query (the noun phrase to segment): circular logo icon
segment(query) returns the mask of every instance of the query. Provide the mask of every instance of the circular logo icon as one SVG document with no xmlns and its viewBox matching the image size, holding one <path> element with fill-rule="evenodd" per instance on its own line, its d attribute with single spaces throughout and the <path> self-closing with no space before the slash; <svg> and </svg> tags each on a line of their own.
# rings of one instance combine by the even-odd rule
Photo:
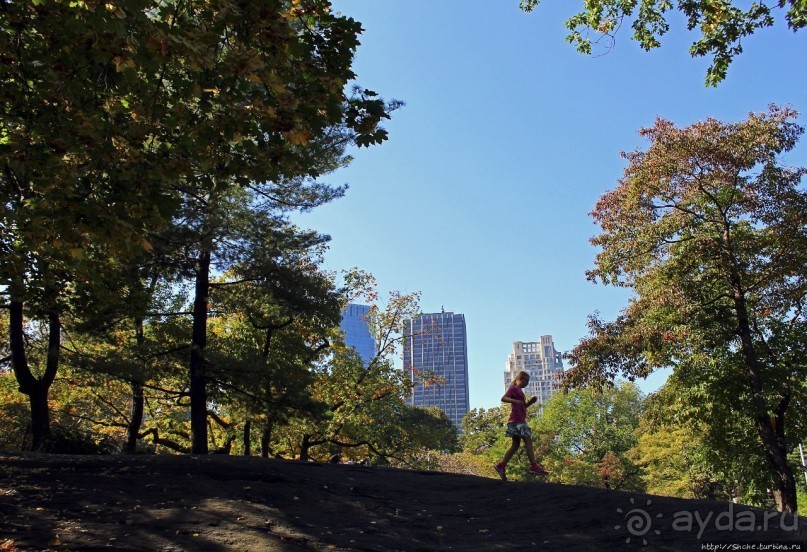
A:
<svg viewBox="0 0 807 552">
<path fill-rule="evenodd" d="M 661 534 L 658 529 L 652 529 L 653 518 L 646 508 L 636 507 L 624 512 L 621 507 L 616 509 L 618 513 L 623 514 L 624 526 L 629 535 L 626 539 L 625 543 L 630 543 L 632 538 L 641 538 L 643 545 L 647 545 L 648 541 L 644 537 L 652 530 L 657 535 Z M 653 503 L 649 498 L 646 502 L 645 507 L 648 507 Z M 621 530 L 623 525 L 615 525 L 615 530 Z M 630 498 L 630 504 L 635 504 L 634 498 Z M 654 517 L 660 518 L 664 515 L 660 513 Z"/>
</svg>

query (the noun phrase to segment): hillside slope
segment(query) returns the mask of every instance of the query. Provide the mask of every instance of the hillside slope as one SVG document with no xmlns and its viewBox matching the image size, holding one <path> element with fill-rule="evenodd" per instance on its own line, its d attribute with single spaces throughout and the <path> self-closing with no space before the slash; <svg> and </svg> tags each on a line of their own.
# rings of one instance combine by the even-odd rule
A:
<svg viewBox="0 0 807 552">
<path fill-rule="evenodd" d="M 347 465 L 331 465 L 223 456 L 116 456 L 100 457 L 22 454 L 0 455 L 0 550 L 91 550 L 320 551 L 359 550 L 378 551 L 601 550 L 701 551 L 721 543 L 726 550 L 807 550 L 807 520 L 719 502 L 684 500 L 538 482 L 506 483 L 493 479 L 439 473 Z"/>
</svg>

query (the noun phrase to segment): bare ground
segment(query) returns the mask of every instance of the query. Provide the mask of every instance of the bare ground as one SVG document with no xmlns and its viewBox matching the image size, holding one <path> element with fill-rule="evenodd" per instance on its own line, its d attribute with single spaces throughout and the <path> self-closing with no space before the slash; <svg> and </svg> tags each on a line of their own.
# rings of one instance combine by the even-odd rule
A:
<svg viewBox="0 0 807 552">
<path fill-rule="evenodd" d="M 536 482 L 506 483 L 490 478 L 362 466 L 322 464 L 223 456 L 72 456 L 27 454 L 0 454 L 0 550 L 151 551 L 188 550 L 221 551 L 423 551 L 444 550 L 467 551 L 508 550 L 574 551 L 643 550 L 675 551 L 726 550 L 807 550 L 807 520 L 720 502 L 687 500 Z"/>
</svg>

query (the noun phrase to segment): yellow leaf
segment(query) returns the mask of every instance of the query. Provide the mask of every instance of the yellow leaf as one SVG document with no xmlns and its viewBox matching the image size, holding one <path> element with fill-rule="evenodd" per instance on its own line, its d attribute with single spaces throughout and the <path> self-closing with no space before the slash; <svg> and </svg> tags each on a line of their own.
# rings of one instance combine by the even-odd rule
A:
<svg viewBox="0 0 807 552">
<path fill-rule="evenodd" d="M 144 239 L 141 242 L 141 247 L 142 247 L 144 251 L 149 252 L 153 251 L 153 246 L 148 240 Z"/>
<path fill-rule="evenodd" d="M 14 541 L 10 539 L 6 539 L 0 543 L 0 551 L 17 552 L 20 550 L 14 543 Z"/>
<path fill-rule="evenodd" d="M 297 145 L 307 145 L 312 135 L 308 130 L 302 129 L 296 129 L 285 133 L 284 134 L 285 139 L 292 144 Z"/>
<path fill-rule="evenodd" d="M 112 60 L 116 68 L 116 72 L 120 72 L 128 68 L 135 68 L 136 66 L 135 62 L 131 59 L 127 58 L 124 58 L 120 56 L 116 56 Z"/>
<path fill-rule="evenodd" d="M 71 248 L 70 251 L 70 256 L 75 259 L 84 259 L 85 257 L 85 253 L 83 249 L 81 248 Z"/>
</svg>

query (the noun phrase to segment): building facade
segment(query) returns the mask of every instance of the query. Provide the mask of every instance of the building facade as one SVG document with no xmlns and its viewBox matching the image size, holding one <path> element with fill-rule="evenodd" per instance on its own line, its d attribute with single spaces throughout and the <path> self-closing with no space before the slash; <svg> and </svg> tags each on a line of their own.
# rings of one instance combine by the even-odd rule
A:
<svg viewBox="0 0 807 552">
<path fill-rule="evenodd" d="M 345 336 L 345 344 L 355 349 L 364 362 L 365 366 L 368 366 L 377 353 L 377 349 L 376 344 L 370 332 L 368 322 L 368 316 L 370 312 L 370 307 L 366 305 L 352 304 L 347 305 L 343 312 L 340 327 Z"/>
<path fill-rule="evenodd" d="M 466 325 L 464 315 L 444 311 L 439 313 L 424 314 L 414 320 L 408 320 L 405 324 L 404 337 L 403 368 L 415 384 L 411 394 L 407 401 L 410 406 L 421 407 L 438 407 L 444 412 L 460 432 L 462 419 L 469 409 L 468 361 Z"/>
<path fill-rule="evenodd" d="M 559 382 L 564 370 L 561 356 L 555 349 L 552 335 L 540 336 L 540 341 L 534 342 L 514 342 L 512 352 L 508 355 L 504 376 L 504 386 L 505 390 L 510 386 L 518 373 L 525 370 L 530 376 L 529 385 L 523 390 L 530 396 L 536 396 L 541 404 L 545 403 L 559 388 Z"/>
</svg>

